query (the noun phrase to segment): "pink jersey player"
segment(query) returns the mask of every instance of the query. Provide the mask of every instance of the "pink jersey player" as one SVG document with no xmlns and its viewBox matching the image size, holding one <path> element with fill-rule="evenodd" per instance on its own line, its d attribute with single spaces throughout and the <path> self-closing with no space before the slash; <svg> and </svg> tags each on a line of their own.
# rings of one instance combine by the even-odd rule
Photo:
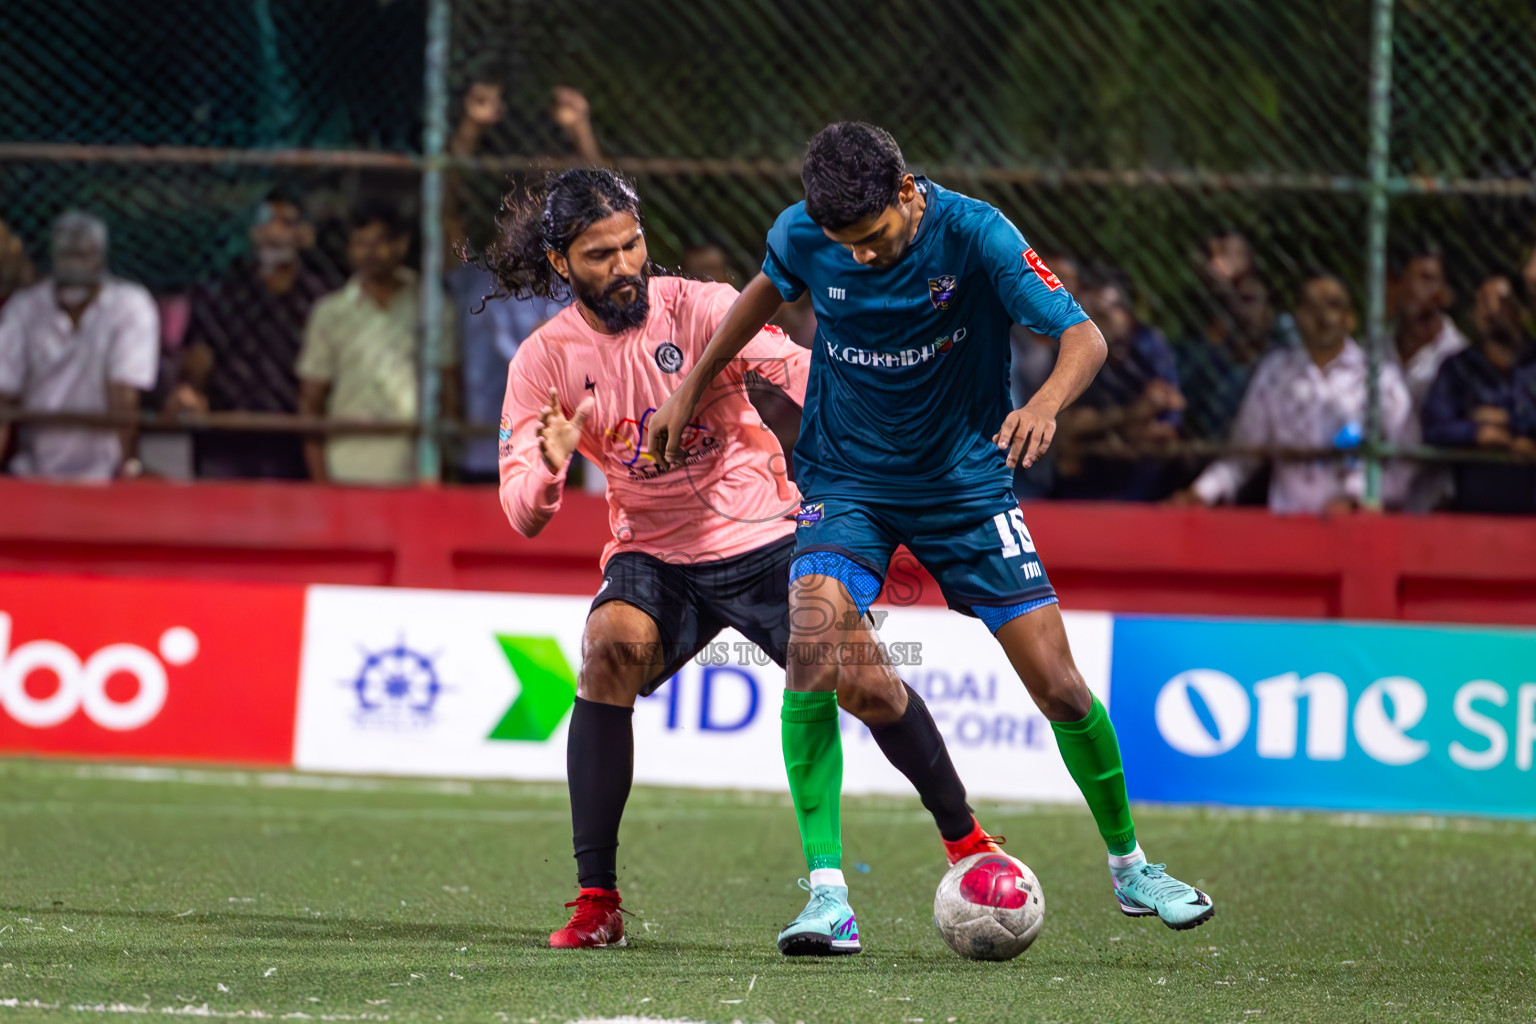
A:
<svg viewBox="0 0 1536 1024">
<path fill-rule="evenodd" d="M 510 366 L 501 423 L 500 500 L 511 522 L 523 535 L 535 536 L 559 508 L 566 468 L 552 472 L 539 446 L 540 415 L 555 391 L 563 417 L 576 417 L 576 410 L 590 401 L 590 410 L 582 418 L 577 449 L 607 477 L 612 537 L 603 554 L 604 565 L 618 552 L 640 552 L 664 559 L 696 561 L 735 556 L 793 534 L 799 499 L 778 440 L 749 401 L 745 380 L 749 372 L 784 390 L 798 404 L 803 404 L 809 354 L 775 327 L 766 328 L 752 341 L 689 426 L 687 464 L 661 474 L 647 450 L 646 422 L 695 362 L 738 293 L 728 285 L 657 276 L 647 281 L 649 314 L 642 325 L 614 336 L 592 328 L 574 303 L 533 333 L 522 345 Z"/>
</svg>

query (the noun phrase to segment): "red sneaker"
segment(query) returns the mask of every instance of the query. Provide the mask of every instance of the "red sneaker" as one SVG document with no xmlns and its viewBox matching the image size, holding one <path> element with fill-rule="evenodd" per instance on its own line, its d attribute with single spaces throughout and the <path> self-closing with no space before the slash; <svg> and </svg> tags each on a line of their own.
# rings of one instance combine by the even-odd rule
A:
<svg viewBox="0 0 1536 1024">
<path fill-rule="evenodd" d="M 1002 853 L 1001 844 L 1006 842 L 1006 837 L 987 835 L 973 815 L 973 829 L 966 837 L 955 841 L 943 840 L 949 863 L 953 865 L 970 856 L 981 853 Z"/>
<path fill-rule="evenodd" d="M 621 897 L 619 891 L 597 888 L 582 888 L 577 900 L 564 905 L 576 908 L 567 924 L 550 935 L 549 948 L 565 949 L 578 948 L 597 948 L 626 945 L 620 905 Z"/>
</svg>

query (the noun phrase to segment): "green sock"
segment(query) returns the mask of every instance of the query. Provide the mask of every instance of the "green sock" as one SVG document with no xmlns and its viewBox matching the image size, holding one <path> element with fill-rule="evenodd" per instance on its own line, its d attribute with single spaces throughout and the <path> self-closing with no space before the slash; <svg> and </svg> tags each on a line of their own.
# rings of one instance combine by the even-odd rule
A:
<svg viewBox="0 0 1536 1024">
<path fill-rule="evenodd" d="M 837 716 L 838 710 L 836 692 L 801 692 L 785 690 L 782 711 L 782 745 L 789 785 L 799 825 L 808 869 L 841 868 L 840 806 L 843 760 Z"/>
<path fill-rule="evenodd" d="M 1094 695 L 1089 715 L 1078 722 L 1051 722 L 1064 763 L 1084 796 L 1111 855 L 1121 855 L 1131 853 L 1137 847 L 1134 826 L 1130 813 L 1121 756 L 1114 728 L 1104 707 Z"/>
</svg>

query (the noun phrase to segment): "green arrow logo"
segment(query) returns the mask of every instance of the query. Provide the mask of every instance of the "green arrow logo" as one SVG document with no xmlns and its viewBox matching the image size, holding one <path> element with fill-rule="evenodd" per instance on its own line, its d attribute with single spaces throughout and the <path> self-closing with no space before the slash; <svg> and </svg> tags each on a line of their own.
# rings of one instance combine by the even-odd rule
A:
<svg viewBox="0 0 1536 1024">
<path fill-rule="evenodd" d="M 576 692 L 575 676 L 554 637 L 509 636 L 497 634 L 496 638 L 521 686 L 519 695 L 489 735 L 489 740 L 542 742 L 548 740 L 573 706 Z"/>
</svg>

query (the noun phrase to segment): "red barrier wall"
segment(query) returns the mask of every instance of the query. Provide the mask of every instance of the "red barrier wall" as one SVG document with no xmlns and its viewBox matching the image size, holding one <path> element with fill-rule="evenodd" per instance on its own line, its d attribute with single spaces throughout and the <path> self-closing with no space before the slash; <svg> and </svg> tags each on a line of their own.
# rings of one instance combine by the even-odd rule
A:
<svg viewBox="0 0 1536 1024">
<path fill-rule="evenodd" d="M 279 484 L 187 485 L 147 481 L 103 487 L 53 485 L 0 479 L 0 572 L 338 583 L 587 594 L 598 584 L 596 559 L 607 536 L 606 503 L 583 494 L 569 494 L 560 513 L 535 541 L 520 537 L 507 525 L 492 488 L 365 490 Z M 1536 521 L 1516 518 L 1449 516 L 1355 516 L 1336 519 L 1273 517 L 1260 510 L 1186 510 L 1148 506 L 1046 503 L 1027 506 L 1026 517 L 1047 569 L 1068 607 L 1129 612 L 1449 621 L 1536 625 Z M 932 582 L 923 581 L 921 603 L 942 603 Z"/>
</svg>

